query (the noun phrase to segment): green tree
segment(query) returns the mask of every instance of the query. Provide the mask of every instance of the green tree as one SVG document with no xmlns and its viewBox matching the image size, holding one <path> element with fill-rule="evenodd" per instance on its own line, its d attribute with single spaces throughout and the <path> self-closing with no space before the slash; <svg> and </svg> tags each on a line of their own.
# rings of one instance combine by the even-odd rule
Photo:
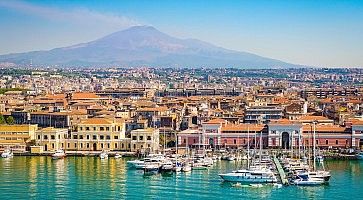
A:
<svg viewBox="0 0 363 200">
<path fill-rule="evenodd" d="M 0 115 L 0 124 L 5 124 L 6 122 L 6 121 L 3 115 Z"/>
<path fill-rule="evenodd" d="M 6 118 L 6 123 L 9 124 L 14 124 L 15 122 L 14 118 L 11 116 L 10 116 Z"/>
</svg>

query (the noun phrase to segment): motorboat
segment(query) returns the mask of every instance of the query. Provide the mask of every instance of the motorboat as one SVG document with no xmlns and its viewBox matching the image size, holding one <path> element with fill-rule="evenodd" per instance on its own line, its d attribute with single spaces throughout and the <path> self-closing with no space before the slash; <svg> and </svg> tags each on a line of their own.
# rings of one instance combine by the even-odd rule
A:
<svg viewBox="0 0 363 200">
<path fill-rule="evenodd" d="M 108 155 L 107 152 L 104 151 L 100 153 L 99 157 L 102 159 L 108 159 Z"/>
<path fill-rule="evenodd" d="M 206 170 L 209 168 L 203 163 L 193 163 L 192 168 L 194 170 Z"/>
<path fill-rule="evenodd" d="M 236 157 L 232 155 L 228 156 L 227 159 L 228 161 L 232 161 L 236 160 Z"/>
<path fill-rule="evenodd" d="M 183 166 L 181 170 L 183 172 L 189 172 L 193 169 L 192 168 L 189 164 L 187 164 Z"/>
<path fill-rule="evenodd" d="M 163 164 L 162 163 L 160 170 L 162 173 L 172 173 L 173 171 L 173 169 L 174 167 L 172 162 L 167 162 Z"/>
<path fill-rule="evenodd" d="M 220 177 L 225 181 L 232 182 L 251 183 L 274 183 L 278 182 L 276 177 L 272 171 L 267 169 L 242 169 L 240 170 L 234 171 L 230 173 L 223 174 L 219 174 Z"/>
<path fill-rule="evenodd" d="M 115 154 L 114 158 L 115 156 L 115 160 L 116 159 L 122 158 L 122 155 L 118 154 Z"/>
<path fill-rule="evenodd" d="M 7 149 L 5 149 L 1 155 L 2 158 L 9 158 L 13 157 L 13 152 L 11 150 Z"/>
<path fill-rule="evenodd" d="M 294 181 L 292 182 L 296 185 L 305 186 L 307 186 L 322 185 L 326 183 L 324 180 L 325 179 L 320 178 L 312 177 L 305 175 L 298 175 Z"/>
<path fill-rule="evenodd" d="M 326 182 L 329 182 L 331 175 L 329 171 L 319 170 L 317 171 L 299 171 L 297 172 L 297 176 L 301 177 L 302 176 L 306 177 L 307 176 L 311 178 L 315 178 L 322 179 Z"/>
<path fill-rule="evenodd" d="M 66 157 L 66 154 L 63 149 L 61 149 L 57 150 L 53 155 L 52 153 L 52 159 L 62 159 Z"/>
<path fill-rule="evenodd" d="M 357 157 L 359 160 L 363 160 L 363 152 L 360 152 L 357 156 Z"/>
</svg>

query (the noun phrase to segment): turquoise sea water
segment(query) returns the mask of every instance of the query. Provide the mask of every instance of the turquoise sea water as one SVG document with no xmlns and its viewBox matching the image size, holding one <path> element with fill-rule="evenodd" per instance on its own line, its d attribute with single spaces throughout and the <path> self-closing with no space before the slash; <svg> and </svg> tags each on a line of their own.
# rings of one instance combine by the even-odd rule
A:
<svg viewBox="0 0 363 200">
<path fill-rule="evenodd" d="M 237 165 L 227 161 L 220 161 L 208 171 L 193 171 L 189 173 L 181 173 L 168 176 L 157 175 L 144 177 L 142 171 L 130 170 L 126 165 L 126 159 L 113 159 L 103 160 L 91 157 L 68 157 L 63 160 L 53 160 L 49 157 L 15 157 L 11 159 L 0 159 L 0 199 L 277 199 L 281 200 L 286 199 L 363 199 L 363 161 L 327 161 L 326 165 L 331 170 L 332 178 L 329 185 L 316 187 L 301 187 L 291 186 L 279 188 L 271 186 L 265 186 L 261 188 L 241 187 L 236 187 L 228 183 L 223 183 L 217 174 L 235 169 Z"/>
</svg>

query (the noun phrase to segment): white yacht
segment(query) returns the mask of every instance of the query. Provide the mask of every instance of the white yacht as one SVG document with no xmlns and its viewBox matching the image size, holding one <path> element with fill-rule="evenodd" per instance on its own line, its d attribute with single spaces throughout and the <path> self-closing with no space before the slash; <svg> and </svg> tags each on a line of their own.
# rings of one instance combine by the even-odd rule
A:
<svg viewBox="0 0 363 200">
<path fill-rule="evenodd" d="M 325 183 L 326 183 L 323 178 L 319 178 L 313 177 L 306 175 L 300 175 L 292 182 L 296 185 L 305 186 L 322 185 Z"/>
<path fill-rule="evenodd" d="M 99 156 L 101 159 L 108 159 L 108 156 L 107 152 L 103 151 L 102 151 Z"/>
<path fill-rule="evenodd" d="M 2 158 L 9 158 L 13 157 L 13 152 L 11 150 L 7 149 L 5 149 L 3 153 L 1 155 Z"/>
<path fill-rule="evenodd" d="M 331 175 L 329 171 L 319 170 L 317 171 L 299 171 L 297 172 L 297 176 L 301 177 L 302 176 L 308 177 L 311 178 L 323 179 L 325 183 L 326 182 L 329 182 Z"/>
<path fill-rule="evenodd" d="M 52 159 L 64 159 L 62 158 L 66 157 L 66 155 L 63 149 L 61 149 L 57 150 L 53 155 L 52 153 Z"/>
<path fill-rule="evenodd" d="M 232 171 L 234 172 L 223 174 L 219 174 L 220 177 L 225 181 L 232 182 L 251 183 L 274 183 L 278 182 L 276 177 L 272 171 L 267 169 L 258 169 L 254 170 L 248 169 L 241 169 L 243 170 Z"/>
</svg>

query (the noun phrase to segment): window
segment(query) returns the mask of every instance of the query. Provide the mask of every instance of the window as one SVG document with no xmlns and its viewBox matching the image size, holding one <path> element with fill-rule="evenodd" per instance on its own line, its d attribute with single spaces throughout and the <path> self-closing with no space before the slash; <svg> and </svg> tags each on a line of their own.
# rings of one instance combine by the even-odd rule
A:
<svg viewBox="0 0 363 200">
<path fill-rule="evenodd" d="M 235 138 L 234 140 L 234 144 L 238 143 L 237 142 Z"/>
<path fill-rule="evenodd" d="M 136 136 L 132 136 L 132 140 L 137 140 L 137 137 Z"/>
<path fill-rule="evenodd" d="M 83 129 L 83 127 L 80 127 L 80 131 L 84 130 Z"/>
<path fill-rule="evenodd" d="M 52 145 L 53 150 L 55 146 L 53 142 Z"/>
<path fill-rule="evenodd" d="M 103 148 L 103 143 L 101 143 L 101 148 Z"/>
<path fill-rule="evenodd" d="M 73 139 L 77 139 L 79 137 L 77 135 L 73 135 Z"/>
<path fill-rule="evenodd" d="M 102 135 L 100 135 L 100 140 L 103 140 L 104 138 L 104 136 Z"/>
<path fill-rule="evenodd" d="M 90 139 L 90 135 L 88 135 L 86 137 L 88 141 Z"/>
<path fill-rule="evenodd" d="M 152 145 L 148 144 L 148 148 L 152 147 L 150 146 Z"/>
<path fill-rule="evenodd" d="M 320 141 L 316 140 L 316 144 L 319 144 L 319 142 Z"/>
<path fill-rule="evenodd" d="M 129 142 L 128 146 L 129 150 L 131 148 L 131 144 Z"/>
<path fill-rule="evenodd" d="M 147 140 L 151 140 L 153 138 L 151 136 L 147 136 Z M 185 140 L 185 139 L 184 138 L 184 140 Z M 185 143 L 185 142 L 184 141 L 184 143 Z"/>
<path fill-rule="evenodd" d="M 193 143 L 196 143 L 196 139 L 193 139 Z"/>
<path fill-rule="evenodd" d="M 58 139 L 60 139 L 60 135 L 58 135 Z"/>
<path fill-rule="evenodd" d="M 139 136 L 139 140 L 143 140 L 143 136 Z"/>
<path fill-rule="evenodd" d="M 55 139 L 55 135 L 51 135 L 51 139 L 54 140 Z"/>
<path fill-rule="evenodd" d="M 77 148 L 77 143 L 74 143 L 74 148 Z"/>
<path fill-rule="evenodd" d="M 96 131 L 96 127 L 93 127 L 93 130 Z"/>
<path fill-rule="evenodd" d="M 100 131 L 104 131 L 104 127 L 100 127 Z"/>
<path fill-rule="evenodd" d="M 83 148 L 83 143 L 80 143 L 80 148 Z"/>
<path fill-rule="evenodd" d="M 38 136 L 38 140 L 40 140 L 41 136 L 39 134 Z"/>
<path fill-rule="evenodd" d="M 116 142 L 114 146 L 115 146 L 116 149 L 118 146 Z"/>
<path fill-rule="evenodd" d="M 93 140 L 96 140 L 97 139 L 97 135 L 93 135 Z"/>
<path fill-rule="evenodd" d="M 67 143 L 67 147 L 70 148 L 70 143 Z"/>
<path fill-rule="evenodd" d="M 329 143 L 327 139 L 326 141 L 326 145 L 330 144 Z"/>
<path fill-rule="evenodd" d="M 114 139 L 118 139 L 118 136 L 114 136 Z"/>
<path fill-rule="evenodd" d="M 109 140 L 110 140 L 110 135 L 106 135 L 106 139 Z"/>
<path fill-rule="evenodd" d="M 48 138 L 48 136 L 46 135 L 44 135 L 44 139 L 47 140 Z"/>
<path fill-rule="evenodd" d="M 135 145 L 134 143 L 133 148 L 136 149 L 136 144 Z"/>
<path fill-rule="evenodd" d="M 106 127 L 106 131 L 109 131 L 109 127 Z"/>
<path fill-rule="evenodd" d="M 86 147 L 89 148 L 89 143 L 88 144 L 87 142 Z"/>
<path fill-rule="evenodd" d="M 108 148 L 110 148 L 110 144 L 108 142 L 107 147 Z"/>
<path fill-rule="evenodd" d="M 184 138 L 183 143 L 186 143 L 186 139 L 185 140 Z M 149 141 L 149 137 L 148 135 L 148 139 Z"/>
<path fill-rule="evenodd" d="M 62 143 L 61 142 L 61 147 L 64 148 L 64 144 Z"/>
<path fill-rule="evenodd" d="M 79 139 L 83 139 L 83 135 L 79 135 Z"/>
<path fill-rule="evenodd" d="M 121 129 L 119 125 L 118 127 L 118 131 L 121 131 Z"/>
<path fill-rule="evenodd" d="M 338 145 L 338 140 L 335 141 L 336 145 Z"/>
<path fill-rule="evenodd" d="M 89 131 L 91 129 L 88 127 L 86 127 L 86 131 Z"/>
<path fill-rule="evenodd" d="M 143 148 L 143 145 L 141 145 L 141 148 Z"/>
<path fill-rule="evenodd" d="M 124 148 L 124 143 L 123 144 L 122 142 L 121 147 Z"/>
</svg>

